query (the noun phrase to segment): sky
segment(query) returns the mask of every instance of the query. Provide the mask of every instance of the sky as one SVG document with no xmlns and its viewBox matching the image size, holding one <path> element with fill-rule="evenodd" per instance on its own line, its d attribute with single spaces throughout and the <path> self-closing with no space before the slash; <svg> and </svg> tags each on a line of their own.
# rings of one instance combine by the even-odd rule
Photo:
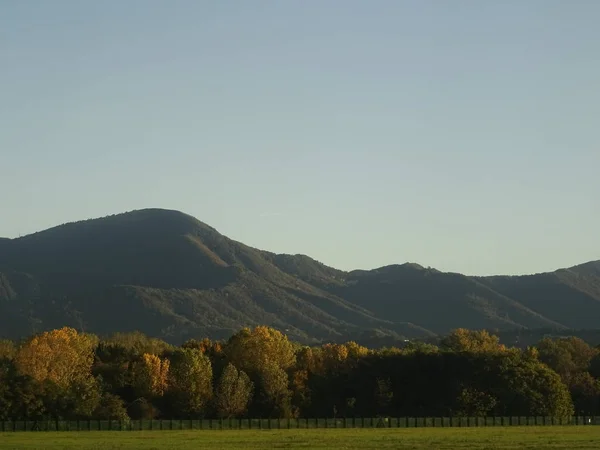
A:
<svg viewBox="0 0 600 450">
<path fill-rule="evenodd" d="M 536 273 L 600 259 L 600 26 L 600 2 L 593 0 L 372 0 L 205 1 L 201 0 L 52 0 L 0 0 L 0 236 L 15 237 L 67 222 L 151 207 L 175 209 L 194 216 L 231 238 L 259 248 L 282 253 L 302 253 L 340 269 L 365 269 L 410 261 L 448 271 L 482 275 Z"/>
</svg>

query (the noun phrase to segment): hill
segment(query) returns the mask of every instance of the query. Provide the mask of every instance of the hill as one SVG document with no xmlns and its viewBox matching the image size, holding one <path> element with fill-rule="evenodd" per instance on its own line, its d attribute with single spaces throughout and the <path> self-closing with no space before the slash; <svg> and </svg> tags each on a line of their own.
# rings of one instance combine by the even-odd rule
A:
<svg viewBox="0 0 600 450">
<path fill-rule="evenodd" d="M 281 329 L 295 339 L 305 342 L 377 335 L 400 339 L 435 335 L 459 327 L 507 330 L 522 328 L 537 329 L 598 328 L 597 320 L 600 316 L 600 262 L 593 262 L 551 273 L 517 277 L 472 277 L 425 268 L 414 264 L 394 265 L 373 270 L 344 272 L 324 265 L 305 255 L 282 255 L 259 250 L 227 238 L 211 227 L 182 212 L 158 209 L 148 209 L 63 225 L 16 239 L 0 239 L 0 327 L 4 336 L 14 338 L 51 328 L 67 325 L 99 334 L 136 330 L 174 342 L 198 336 L 224 337 L 243 326 L 266 324 Z"/>
</svg>

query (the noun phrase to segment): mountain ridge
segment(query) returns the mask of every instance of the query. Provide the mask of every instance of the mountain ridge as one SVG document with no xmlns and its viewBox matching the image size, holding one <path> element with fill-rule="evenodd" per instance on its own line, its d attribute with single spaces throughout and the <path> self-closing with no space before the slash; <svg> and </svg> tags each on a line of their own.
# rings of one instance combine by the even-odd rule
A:
<svg viewBox="0 0 600 450">
<path fill-rule="evenodd" d="M 57 326 L 70 325 L 98 333 L 135 330 L 174 341 L 205 335 L 212 337 L 225 335 L 243 326 L 266 324 L 281 329 L 300 341 L 335 340 L 373 330 L 388 336 L 410 337 L 440 334 L 457 327 L 498 329 L 573 328 L 592 328 L 600 314 L 600 261 L 592 261 L 552 272 L 520 276 L 475 277 L 428 268 L 415 263 L 393 264 L 369 270 L 344 271 L 330 267 L 306 255 L 279 254 L 258 249 L 228 238 L 209 225 L 179 211 L 151 208 L 65 224 L 13 239 L 0 238 L 0 325 L 7 338 Z"/>
</svg>

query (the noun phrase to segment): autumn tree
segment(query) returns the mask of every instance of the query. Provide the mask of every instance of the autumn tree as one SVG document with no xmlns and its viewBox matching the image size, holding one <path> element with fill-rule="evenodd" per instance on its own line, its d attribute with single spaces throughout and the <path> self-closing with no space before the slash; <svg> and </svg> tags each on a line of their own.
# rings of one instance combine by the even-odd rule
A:
<svg viewBox="0 0 600 450">
<path fill-rule="evenodd" d="M 291 393 L 289 386 L 288 369 L 292 368 L 296 360 L 294 347 L 287 337 L 279 331 L 269 327 L 259 326 L 252 330 L 245 328 L 230 338 L 223 350 L 228 362 L 247 373 L 255 387 L 255 400 L 252 404 L 254 414 L 266 416 L 290 416 L 292 412 L 291 403 Z"/>
<path fill-rule="evenodd" d="M 141 332 L 135 331 L 136 332 L 124 333 L 115 333 L 103 342 L 105 344 L 118 346 L 126 349 L 128 354 L 139 357 L 146 353 L 149 354 L 153 354 L 161 357 L 167 352 L 173 349 L 173 346 L 160 339 L 147 336 Z"/>
<path fill-rule="evenodd" d="M 228 361 L 232 363 L 237 367 L 247 372 L 255 372 L 259 371 L 268 364 L 273 364 L 281 369 L 286 370 L 292 366 L 295 362 L 295 354 L 293 346 L 285 335 L 279 331 L 269 327 L 263 326 L 259 326 L 251 330 L 246 328 L 232 336 L 226 344 L 225 351 Z"/>
<path fill-rule="evenodd" d="M 477 331 L 460 328 L 453 331 L 441 341 L 440 346 L 444 349 L 456 352 L 461 352 L 480 353 L 505 351 L 505 347 L 501 345 L 497 336 L 489 334 L 486 330 Z"/>
<path fill-rule="evenodd" d="M 74 329 L 65 327 L 61 329 L 49 331 L 33 337 L 20 346 L 15 357 L 15 363 L 20 373 L 31 378 L 42 385 L 44 390 L 43 396 L 46 409 L 52 416 L 59 418 L 86 418 L 91 416 L 101 398 L 100 386 L 91 373 L 91 369 L 94 359 L 94 350 L 98 342 L 97 336 L 79 333 Z"/>
<path fill-rule="evenodd" d="M 246 373 L 237 369 L 233 364 L 229 363 L 223 371 L 217 385 L 215 395 L 214 403 L 217 416 L 226 418 L 243 416 L 246 412 L 253 395 L 253 384 Z"/>
<path fill-rule="evenodd" d="M 570 385 L 572 379 L 578 374 L 586 372 L 590 369 L 591 361 L 599 352 L 581 339 L 576 337 L 568 337 L 570 338 L 558 339 L 543 338 L 538 344 L 537 347 L 539 354 L 539 359 L 559 374 L 566 384 Z"/>
<path fill-rule="evenodd" d="M 140 362 L 135 366 L 134 381 L 139 395 L 149 398 L 163 396 L 168 386 L 168 376 L 170 363 L 168 359 L 163 359 L 153 354 L 144 353 Z"/>
<path fill-rule="evenodd" d="M 91 377 L 91 368 L 94 358 L 94 350 L 98 341 L 96 337 L 90 335 L 78 333 L 75 329 L 64 327 L 64 328 L 43 333 L 33 337 L 19 348 L 16 357 L 16 365 L 21 374 L 27 375 L 40 382 L 50 381 L 62 387 L 66 387 L 77 381 Z"/>
</svg>

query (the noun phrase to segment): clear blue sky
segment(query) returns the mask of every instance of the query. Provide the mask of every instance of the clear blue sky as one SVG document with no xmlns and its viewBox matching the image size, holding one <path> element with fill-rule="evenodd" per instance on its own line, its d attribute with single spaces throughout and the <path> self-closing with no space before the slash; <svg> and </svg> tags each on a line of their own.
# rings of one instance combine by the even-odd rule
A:
<svg viewBox="0 0 600 450">
<path fill-rule="evenodd" d="M 148 207 L 160 207 L 184 211 L 249 245 L 278 252 L 303 253 L 341 269 L 368 268 L 408 261 L 473 274 L 540 272 L 600 258 L 600 0 L 364 0 L 224 1 L 180 0 L 68 1 L 2 0 L 0 8 L 0 236 L 16 237 L 61 223 Z"/>
</svg>

